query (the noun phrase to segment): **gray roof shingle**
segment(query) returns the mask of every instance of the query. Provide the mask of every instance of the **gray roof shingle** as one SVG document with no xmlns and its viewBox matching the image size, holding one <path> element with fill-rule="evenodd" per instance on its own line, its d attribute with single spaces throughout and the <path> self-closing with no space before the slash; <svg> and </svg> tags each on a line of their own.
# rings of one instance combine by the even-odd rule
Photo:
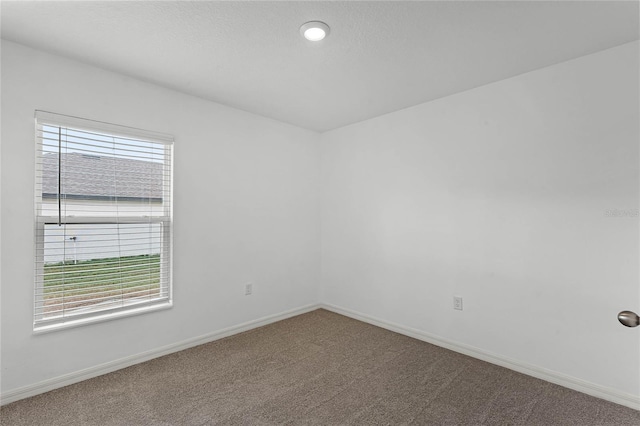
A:
<svg viewBox="0 0 640 426">
<path fill-rule="evenodd" d="M 163 163 L 135 160 L 110 156 L 90 155 L 79 153 L 63 153 L 60 158 L 61 168 L 61 193 L 63 197 L 78 199 L 146 201 L 162 201 L 163 179 Z M 57 198 L 58 190 L 58 153 L 50 153 L 43 156 L 42 194 L 44 198 Z"/>
</svg>

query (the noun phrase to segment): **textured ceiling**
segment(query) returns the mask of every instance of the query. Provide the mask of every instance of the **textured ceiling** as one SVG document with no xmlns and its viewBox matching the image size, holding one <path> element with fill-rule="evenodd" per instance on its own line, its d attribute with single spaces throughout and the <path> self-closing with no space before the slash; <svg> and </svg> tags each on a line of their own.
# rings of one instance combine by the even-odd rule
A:
<svg viewBox="0 0 640 426">
<path fill-rule="evenodd" d="M 2 38 L 79 60 L 217 102 L 317 131 L 329 130 L 638 39 L 639 35 L 638 2 L 577 1 L 525 2 L 446 1 L 399 2 L 180 2 L 127 1 L 123 2 L 1 2 Z M 299 26 L 308 20 L 322 20 L 331 26 L 331 36 L 316 44 L 304 40 L 298 32 Z"/>
</svg>

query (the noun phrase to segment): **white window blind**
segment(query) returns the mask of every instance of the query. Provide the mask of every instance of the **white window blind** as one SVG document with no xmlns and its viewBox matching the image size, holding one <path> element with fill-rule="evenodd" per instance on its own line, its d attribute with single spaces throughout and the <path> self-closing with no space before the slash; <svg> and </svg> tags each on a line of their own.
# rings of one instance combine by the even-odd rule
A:
<svg viewBox="0 0 640 426">
<path fill-rule="evenodd" d="M 35 200 L 36 231 L 34 319 L 34 330 L 43 331 L 171 306 L 172 199 L 172 138 L 167 135 L 73 117 L 36 111 L 36 177 Z"/>
</svg>

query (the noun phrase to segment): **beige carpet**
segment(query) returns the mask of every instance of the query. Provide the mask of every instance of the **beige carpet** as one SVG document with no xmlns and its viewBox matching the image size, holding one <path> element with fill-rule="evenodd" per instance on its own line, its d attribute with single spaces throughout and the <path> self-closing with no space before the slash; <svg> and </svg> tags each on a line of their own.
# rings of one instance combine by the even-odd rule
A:
<svg viewBox="0 0 640 426">
<path fill-rule="evenodd" d="M 211 343 L 170 355 L 5 406 L 0 411 L 2 425 L 299 425 L 384 425 L 640 425 L 640 412 L 598 399 L 323 310 L 313 312 Z"/>
</svg>

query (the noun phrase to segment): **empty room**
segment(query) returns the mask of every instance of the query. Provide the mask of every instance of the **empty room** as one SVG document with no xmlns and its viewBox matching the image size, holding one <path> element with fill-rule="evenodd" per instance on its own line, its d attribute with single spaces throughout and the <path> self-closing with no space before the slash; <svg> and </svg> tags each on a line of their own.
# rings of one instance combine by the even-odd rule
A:
<svg viewBox="0 0 640 426">
<path fill-rule="evenodd" d="M 0 425 L 640 425 L 640 58 L 640 1 L 7 1 L 0 1 L 1 30 L 0 261 Z"/>
</svg>

